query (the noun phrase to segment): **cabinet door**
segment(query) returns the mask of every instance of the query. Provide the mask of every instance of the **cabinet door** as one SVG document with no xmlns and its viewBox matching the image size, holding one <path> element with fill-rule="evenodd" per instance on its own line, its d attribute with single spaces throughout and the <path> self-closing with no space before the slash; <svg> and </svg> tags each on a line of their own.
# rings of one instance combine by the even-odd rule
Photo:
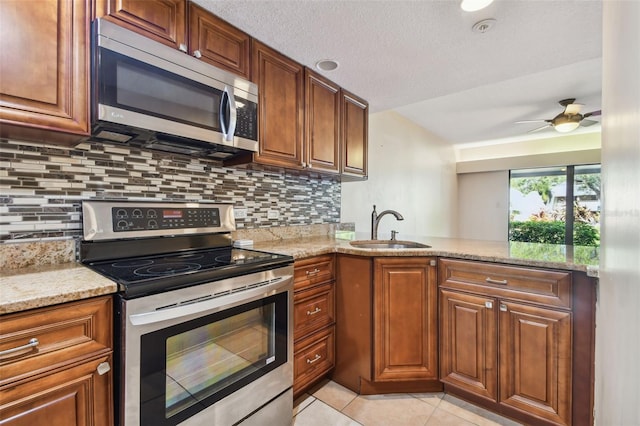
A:
<svg viewBox="0 0 640 426">
<path fill-rule="evenodd" d="M 193 3 L 189 3 L 189 53 L 204 61 L 248 79 L 250 78 L 250 36 Z"/>
<path fill-rule="evenodd" d="M 0 126 L 3 137 L 20 137 L 20 125 L 26 133 L 31 128 L 33 135 L 25 136 L 30 139 L 39 139 L 36 131 L 51 130 L 87 136 L 89 132 L 88 85 L 88 55 L 89 13 L 88 0 L 61 0 L 57 1 L 35 0 L 2 0 L 0 4 L 0 27 L 6 29 L 0 38 Z"/>
<path fill-rule="evenodd" d="M 342 107 L 341 112 L 342 118 L 341 122 L 342 130 L 342 158 L 341 171 L 346 177 L 350 176 L 360 178 L 367 178 L 368 138 L 368 103 L 362 99 L 342 89 Z"/>
<path fill-rule="evenodd" d="M 305 71 L 305 159 L 307 168 L 336 173 L 340 172 L 340 87 L 307 68 Z"/>
<path fill-rule="evenodd" d="M 105 363 L 112 365 L 110 355 L 97 358 L 58 372 L 16 385 L 12 385 L 0 388 L 0 417 L 2 425 L 13 426 L 52 425 L 79 426 L 91 425 L 100 426 L 113 425 L 111 375 L 110 371 L 100 375 L 97 370 L 100 364 Z"/>
<path fill-rule="evenodd" d="M 437 379 L 437 297 L 436 266 L 430 266 L 430 258 L 375 258 L 374 266 L 374 381 L 384 381 Z"/>
<path fill-rule="evenodd" d="M 507 302 L 500 302 L 500 403 L 535 415 L 559 424 L 567 425 L 571 423 L 571 404 L 572 388 L 571 313 Z"/>
<path fill-rule="evenodd" d="M 454 385 L 478 395 L 493 402 L 497 402 L 497 333 L 496 300 L 489 297 L 478 296 L 440 289 L 440 296 L 440 375 L 443 382 Z"/>
<path fill-rule="evenodd" d="M 124 27 L 169 46 L 186 51 L 186 0 L 157 0 L 151 1 L 129 0 L 96 0 L 96 17 L 103 17 Z"/>
<path fill-rule="evenodd" d="M 252 80 L 259 86 L 259 151 L 255 158 L 256 162 L 269 165 L 298 168 L 302 167 L 303 151 L 302 153 L 303 133 L 304 90 L 303 79 L 304 75 L 302 66 L 256 40 L 252 40 Z"/>
</svg>

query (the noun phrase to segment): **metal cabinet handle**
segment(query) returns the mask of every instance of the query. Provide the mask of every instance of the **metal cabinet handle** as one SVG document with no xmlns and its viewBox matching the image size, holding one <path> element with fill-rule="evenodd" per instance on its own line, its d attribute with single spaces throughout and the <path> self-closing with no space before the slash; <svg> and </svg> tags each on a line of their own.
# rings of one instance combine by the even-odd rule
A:
<svg viewBox="0 0 640 426">
<path fill-rule="evenodd" d="M 27 344 L 20 346 L 0 351 L 0 357 L 4 357 L 8 355 L 14 354 L 18 352 L 27 351 L 29 351 L 36 348 L 39 344 L 39 340 L 36 338 L 31 338 Z"/>
<path fill-rule="evenodd" d="M 507 285 L 509 281 L 505 280 L 496 280 L 489 277 L 488 276 L 485 280 L 487 283 L 503 285 Z"/>
<path fill-rule="evenodd" d="M 193 53 L 193 56 L 196 58 L 201 58 L 202 56 L 201 52 L 199 50 L 195 50 Z"/>
<path fill-rule="evenodd" d="M 507 305 L 503 304 L 500 304 L 500 311 L 505 312 L 509 311 L 508 310 L 508 309 Z"/>
<path fill-rule="evenodd" d="M 103 375 L 110 371 L 111 369 L 110 364 L 107 362 L 103 362 L 99 364 L 97 368 L 97 371 L 99 375 Z"/>
<path fill-rule="evenodd" d="M 492 309 L 493 307 L 493 303 L 490 301 L 485 301 L 485 307 L 488 309 Z"/>
<path fill-rule="evenodd" d="M 316 354 L 313 359 L 311 359 L 307 358 L 306 362 L 308 363 L 306 364 L 312 364 L 320 360 L 322 355 Z"/>
<path fill-rule="evenodd" d="M 306 271 L 306 275 L 314 275 L 319 273 L 321 271 L 317 268 L 314 268 L 316 269 L 310 271 Z"/>
<path fill-rule="evenodd" d="M 179 50 L 183 52 L 187 52 L 188 49 L 187 48 L 186 44 L 181 43 L 179 46 Z"/>
<path fill-rule="evenodd" d="M 316 314 L 322 311 L 321 308 L 317 307 L 312 311 L 308 311 L 305 313 L 309 316 L 315 315 Z"/>
</svg>

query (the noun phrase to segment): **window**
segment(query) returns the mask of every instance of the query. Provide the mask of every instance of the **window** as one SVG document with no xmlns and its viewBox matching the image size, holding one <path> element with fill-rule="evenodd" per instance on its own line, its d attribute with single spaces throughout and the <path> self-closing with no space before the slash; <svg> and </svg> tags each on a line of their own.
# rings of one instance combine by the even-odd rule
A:
<svg viewBox="0 0 640 426">
<path fill-rule="evenodd" d="M 599 246 L 600 236 L 600 164 L 548 168 L 515 170 L 510 171 L 510 198 L 509 241 L 516 241 L 585 246 Z"/>
</svg>

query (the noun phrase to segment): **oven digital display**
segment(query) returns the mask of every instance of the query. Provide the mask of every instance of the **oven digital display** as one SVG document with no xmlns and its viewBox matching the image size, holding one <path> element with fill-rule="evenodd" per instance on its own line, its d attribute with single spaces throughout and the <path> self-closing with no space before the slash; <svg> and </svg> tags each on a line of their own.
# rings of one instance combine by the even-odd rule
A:
<svg viewBox="0 0 640 426">
<path fill-rule="evenodd" d="M 179 219 L 183 218 L 183 211 L 181 210 L 163 210 L 162 215 L 162 217 L 166 219 L 171 218 Z"/>
</svg>

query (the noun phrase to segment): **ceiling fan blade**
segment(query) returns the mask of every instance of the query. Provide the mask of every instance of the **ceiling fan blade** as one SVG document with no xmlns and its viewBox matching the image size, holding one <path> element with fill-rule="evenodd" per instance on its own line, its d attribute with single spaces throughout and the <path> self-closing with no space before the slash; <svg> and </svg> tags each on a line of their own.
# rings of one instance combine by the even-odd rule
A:
<svg viewBox="0 0 640 426">
<path fill-rule="evenodd" d="M 544 129 L 553 126 L 550 123 L 545 125 L 529 131 L 526 133 L 532 133 L 543 130 Z"/>
<path fill-rule="evenodd" d="M 601 110 L 596 110 L 598 111 L 594 111 L 586 113 L 582 116 L 585 118 L 592 116 L 600 116 L 601 114 Z"/>
<path fill-rule="evenodd" d="M 540 120 L 524 120 L 515 122 L 516 124 L 527 123 L 537 123 L 546 122 L 550 122 L 550 120 L 538 119 Z"/>
<path fill-rule="evenodd" d="M 564 113 L 568 115 L 574 115 L 580 113 L 580 110 L 583 105 L 584 104 L 572 103 L 567 105 L 566 105 Z"/>
<path fill-rule="evenodd" d="M 595 124 L 599 122 L 594 120 L 588 120 L 584 119 L 580 121 L 580 126 L 590 126 Z"/>
</svg>

